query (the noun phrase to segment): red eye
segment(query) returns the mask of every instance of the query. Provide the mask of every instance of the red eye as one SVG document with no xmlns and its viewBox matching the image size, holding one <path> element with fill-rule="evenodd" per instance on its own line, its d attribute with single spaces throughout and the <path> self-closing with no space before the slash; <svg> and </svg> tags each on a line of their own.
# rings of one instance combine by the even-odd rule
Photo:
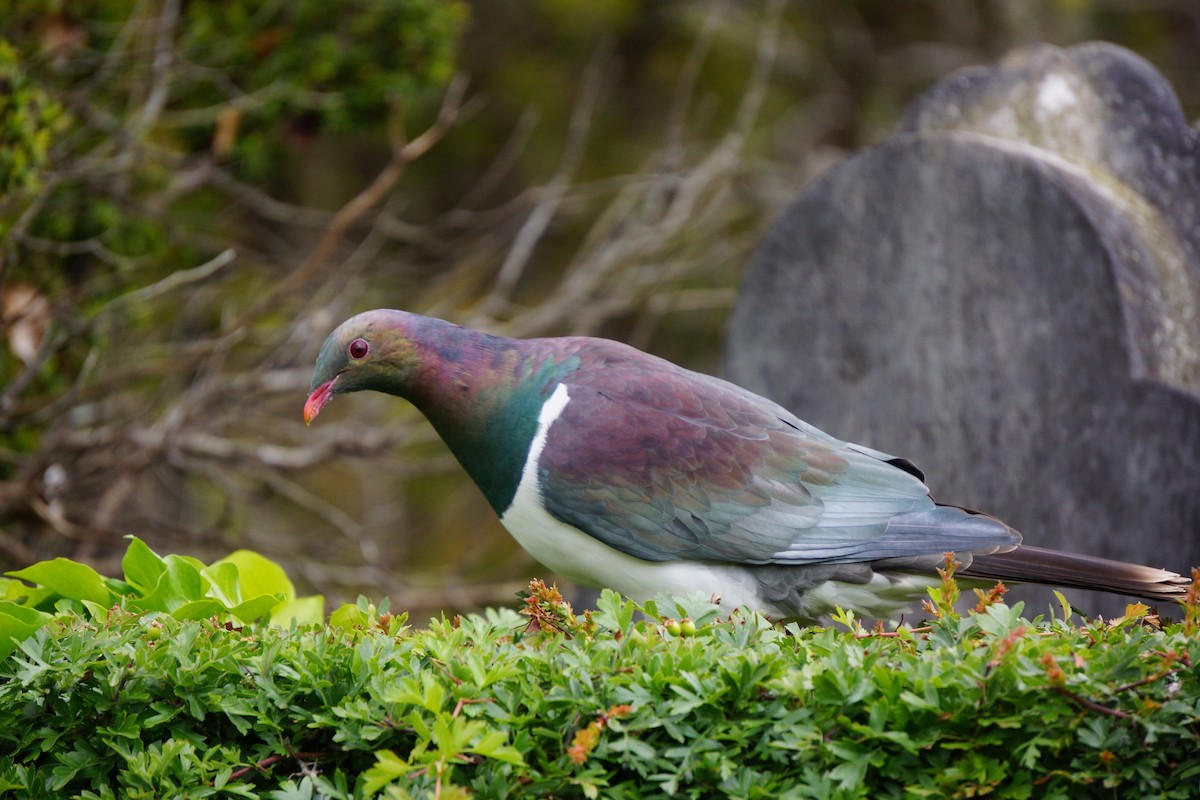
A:
<svg viewBox="0 0 1200 800">
<path fill-rule="evenodd" d="M 353 359 L 360 360 L 368 354 L 369 350 L 369 345 L 367 341 L 361 338 L 357 338 L 350 343 L 348 349 L 349 356 Z"/>
</svg>

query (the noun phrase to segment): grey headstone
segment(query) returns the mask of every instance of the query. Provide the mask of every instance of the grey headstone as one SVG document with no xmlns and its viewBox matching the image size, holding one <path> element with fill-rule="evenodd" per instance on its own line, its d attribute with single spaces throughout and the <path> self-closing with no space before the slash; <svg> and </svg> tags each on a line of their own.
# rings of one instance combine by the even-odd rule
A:
<svg viewBox="0 0 1200 800">
<path fill-rule="evenodd" d="M 923 469 L 936 499 L 992 512 L 1023 532 L 1028 543 L 1187 571 L 1200 563 L 1200 136 L 1188 127 L 1169 84 L 1141 58 L 1115 46 L 1091 44 L 1064 50 L 1043 46 L 1017 52 L 995 67 L 965 69 L 928 90 L 886 141 L 842 163 L 802 193 L 765 238 L 746 277 L 728 334 L 727 377 L 788 406 L 804 419 L 837 436 L 911 459 Z M 1081 608 L 1113 615 L 1125 600 L 1069 593 Z M 1026 593 L 1044 610 L 1045 593 Z"/>
</svg>

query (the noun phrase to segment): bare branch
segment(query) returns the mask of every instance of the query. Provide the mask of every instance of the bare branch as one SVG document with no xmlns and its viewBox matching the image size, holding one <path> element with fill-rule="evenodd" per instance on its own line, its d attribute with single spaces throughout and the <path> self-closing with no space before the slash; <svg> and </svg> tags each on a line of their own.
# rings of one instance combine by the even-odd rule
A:
<svg viewBox="0 0 1200 800">
<path fill-rule="evenodd" d="M 766 4 L 766 19 L 761 26 L 755 68 L 748 81 L 739 106 L 733 132 L 739 148 L 757 120 L 765 97 L 770 75 L 776 59 L 781 17 L 785 4 L 785 0 L 769 0 Z"/>
<path fill-rule="evenodd" d="M 130 303 L 147 302 L 157 298 L 162 295 L 185 286 L 205 280 L 236 260 L 236 251 L 231 248 L 223 251 L 205 263 L 193 268 L 174 272 L 157 282 L 114 298 L 99 313 L 110 313 Z"/>
<path fill-rule="evenodd" d="M 228 98 L 225 102 L 207 107 L 167 111 L 162 113 L 159 121 L 163 126 L 184 128 L 210 125 L 216 122 L 222 113 L 232 109 L 244 114 L 250 113 L 282 98 L 286 98 L 289 104 L 300 109 L 321 110 L 327 108 L 336 99 L 336 95 L 308 90 L 300 90 L 284 81 L 278 80 L 250 92 L 245 92 L 231 82 L 224 73 L 214 72 L 212 76 L 214 82 L 221 86 Z M 192 65 L 191 71 L 206 71 Z"/>
<path fill-rule="evenodd" d="M 584 74 L 579 100 L 574 107 L 571 118 L 568 138 L 556 173 L 544 189 L 542 195 L 519 233 L 498 273 L 493 291 L 484 305 L 483 313 L 492 315 L 507 304 L 537 244 L 541 239 L 562 202 L 583 153 L 595 107 L 603 86 L 603 80 L 609 56 L 606 47 L 597 50 L 593 55 Z"/>
<path fill-rule="evenodd" d="M 91 255 L 100 261 L 111 266 L 128 269 L 136 267 L 138 260 L 115 252 L 106 247 L 98 238 L 67 242 L 50 240 L 28 235 L 20 235 L 14 239 L 33 251 L 61 257 L 82 254 Z"/>
<path fill-rule="evenodd" d="M 155 123 L 165 107 L 170 92 L 170 69 L 174 53 L 172 43 L 180 16 L 181 4 L 180 0 L 162 0 L 162 8 L 158 21 L 152 68 L 152 85 L 133 129 L 135 133 L 147 130 Z"/>
<path fill-rule="evenodd" d="M 460 114 L 467 83 L 465 76 L 457 76 L 449 85 L 436 121 L 417 138 L 394 150 L 392 158 L 371 184 L 348 202 L 337 212 L 310 255 L 282 281 L 267 292 L 243 315 L 243 319 L 253 318 L 277 302 L 280 297 L 297 289 L 325 265 L 349 228 L 373 207 L 379 204 L 401 178 L 409 164 L 422 156 L 453 127 Z"/>
<path fill-rule="evenodd" d="M 1106 706 L 1082 696 L 1059 685 L 1050 685 L 1049 689 L 1071 700 L 1081 706 L 1097 713 L 1122 719 L 1128 719 L 1132 717 L 1130 713 Z"/>
<path fill-rule="evenodd" d="M 214 166 L 209 177 L 213 185 L 235 198 L 256 213 L 266 219 L 291 225 L 315 228 L 324 228 L 329 226 L 334 216 L 333 212 L 287 203 L 273 198 L 258 188 L 239 181 L 226 170 Z"/>
</svg>

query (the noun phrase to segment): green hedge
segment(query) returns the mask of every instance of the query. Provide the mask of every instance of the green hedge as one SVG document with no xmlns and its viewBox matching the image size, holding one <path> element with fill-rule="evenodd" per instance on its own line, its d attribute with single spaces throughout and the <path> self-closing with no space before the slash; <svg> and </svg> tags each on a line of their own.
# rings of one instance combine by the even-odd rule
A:
<svg viewBox="0 0 1200 800">
<path fill-rule="evenodd" d="M 596 611 L 577 617 L 553 590 L 534 582 L 521 613 L 508 609 L 430 622 L 425 630 L 364 602 L 337 610 L 326 625 L 241 624 L 225 611 L 204 617 L 143 608 L 121 592 L 109 609 L 57 599 L 58 612 L 0 663 L 0 788 L 10 798 L 387 797 L 886 797 L 1198 797 L 1200 786 L 1200 610 L 1192 602 L 1179 622 L 1161 623 L 1140 606 L 1114 621 L 1082 621 L 1065 606 L 1050 618 L 1023 619 L 1021 609 L 985 598 L 979 610 L 961 618 L 952 612 L 953 582 L 947 579 L 928 608 L 930 623 L 896 631 L 868 630 L 846 615 L 828 629 L 775 626 L 753 614 L 718 619 L 719 608 L 699 596 L 637 606 L 605 591 Z"/>
</svg>

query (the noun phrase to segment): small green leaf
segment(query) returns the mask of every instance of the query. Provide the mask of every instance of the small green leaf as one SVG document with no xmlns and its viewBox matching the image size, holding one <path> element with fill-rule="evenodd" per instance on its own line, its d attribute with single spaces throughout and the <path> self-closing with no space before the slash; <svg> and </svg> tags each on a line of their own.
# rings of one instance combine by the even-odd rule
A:
<svg viewBox="0 0 1200 800">
<path fill-rule="evenodd" d="M 423 704 L 426 709 L 432 712 L 441 712 L 445 703 L 445 690 L 440 682 L 431 681 L 427 684 L 423 700 Z M 443 718 L 439 717 L 437 722 L 441 722 Z"/>
<path fill-rule="evenodd" d="M 163 560 L 165 569 L 159 576 L 154 589 L 143 597 L 130 599 L 130 605 L 136 609 L 171 613 L 185 603 L 204 600 L 209 583 L 203 576 L 195 560 L 169 554 Z M 224 607 L 218 603 L 218 608 Z"/>
<path fill-rule="evenodd" d="M 23 579 L 52 590 L 65 597 L 76 600 L 86 600 L 105 606 L 111 605 L 114 598 L 113 593 L 105 584 L 103 578 L 91 567 L 71 560 L 59 557 L 49 561 L 43 561 L 21 570 L 6 573 L 7 575 Z"/>
<path fill-rule="evenodd" d="M 358 627 L 367 627 L 370 623 L 370 618 L 368 614 L 353 604 L 343 604 L 330 615 L 329 625 L 344 630 L 351 630 Z"/>
<path fill-rule="evenodd" d="M 469 721 L 461 717 L 452 717 L 448 718 L 444 715 L 440 715 L 435 718 L 430 737 L 438 752 L 443 756 L 455 756 L 467 749 L 470 741 L 482 727 L 482 723 L 475 721 Z M 439 688 L 438 697 L 442 696 L 439 684 L 433 684 Z"/>
<path fill-rule="evenodd" d="M 247 550 L 238 550 L 214 563 L 208 570 L 214 570 L 225 564 L 236 565 L 242 597 L 255 597 L 268 594 L 281 594 L 285 602 L 295 597 L 294 586 L 280 565 L 255 552 Z"/>
<path fill-rule="evenodd" d="M 596 602 L 597 609 L 600 613 L 601 624 L 605 624 L 625 633 L 629 630 L 635 611 L 635 606 L 633 602 L 624 598 L 613 590 L 605 588 Z"/>
<path fill-rule="evenodd" d="M 475 745 L 471 749 L 475 752 L 487 756 L 496 749 L 504 744 L 507 737 L 503 732 L 494 730 L 483 735 Z"/>
<path fill-rule="evenodd" d="M 1063 622 L 1069 622 L 1073 612 L 1071 605 L 1062 592 L 1055 590 L 1053 592 L 1058 602 L 1063 615 Z"/>
<path fill-rule="evenodd" d="M 236 565 L 227 561 L 219 561 L 201 570 L 201 574 L 210 581 L 208 595 L 220 601 L 231 608 L 241 603 L 244 597 L 240 581 L 239 571 Z"/>
<path fill-rule="evenodd" d="M 100 604 L 87 600 L 77 601 L 81 603 L 93 620 L 101 620 L 106 617 L 111 606 L 107 604 Z"/>
<path fill-rule="evenodd" d="M 231 615 L 246 623 L 254 622 L 271 613 L 272 609 L 281 604 L 282 598 L 277 594 L 254 597 L 229 609 Z"/>
<path fill-rule="evenodd" d="M 364 793 L 369 794 L 374 794 L 387 785 L 406 776 L 414 768 L 409 762 L 400 758 L 393 751 L 385 749 L 375 752 L 376 764 L 364 773 Z"/>
<path fill-rule="evenodd" d="M 52 615 L 7 601 L 0 601 L 0 659 L 6 658 L 17 646 L 21 641 L 27 638 L 52 619 Z"/>
<path fill-rule="evenodd" d="M 161 575 L 167 569 L 164 560 L 155 553 L 139 538 L 131 536 L 129 545 L 121 562 L 126 582 L 135 588 L 142 595 L 152 592 L 156 586 Z"/>
<path fill-rule="evenodd" d="M 226 608 L 222 603 L 214 599 L 202 599 L 204 600 L 188 601 L 178 605 L 170 612 L 171 616 L 179 620 L 198 620 L 220 615 Z"/>
<path fill-rule="evenodd" d="M 522 754 L 516 749 L 507 744 L 507 735 L 501 731 L 491 731 L 483 736 L 474 747 L 470 748 L 474 753 L 522 767 L 525 763 Z"/>
</svg>

